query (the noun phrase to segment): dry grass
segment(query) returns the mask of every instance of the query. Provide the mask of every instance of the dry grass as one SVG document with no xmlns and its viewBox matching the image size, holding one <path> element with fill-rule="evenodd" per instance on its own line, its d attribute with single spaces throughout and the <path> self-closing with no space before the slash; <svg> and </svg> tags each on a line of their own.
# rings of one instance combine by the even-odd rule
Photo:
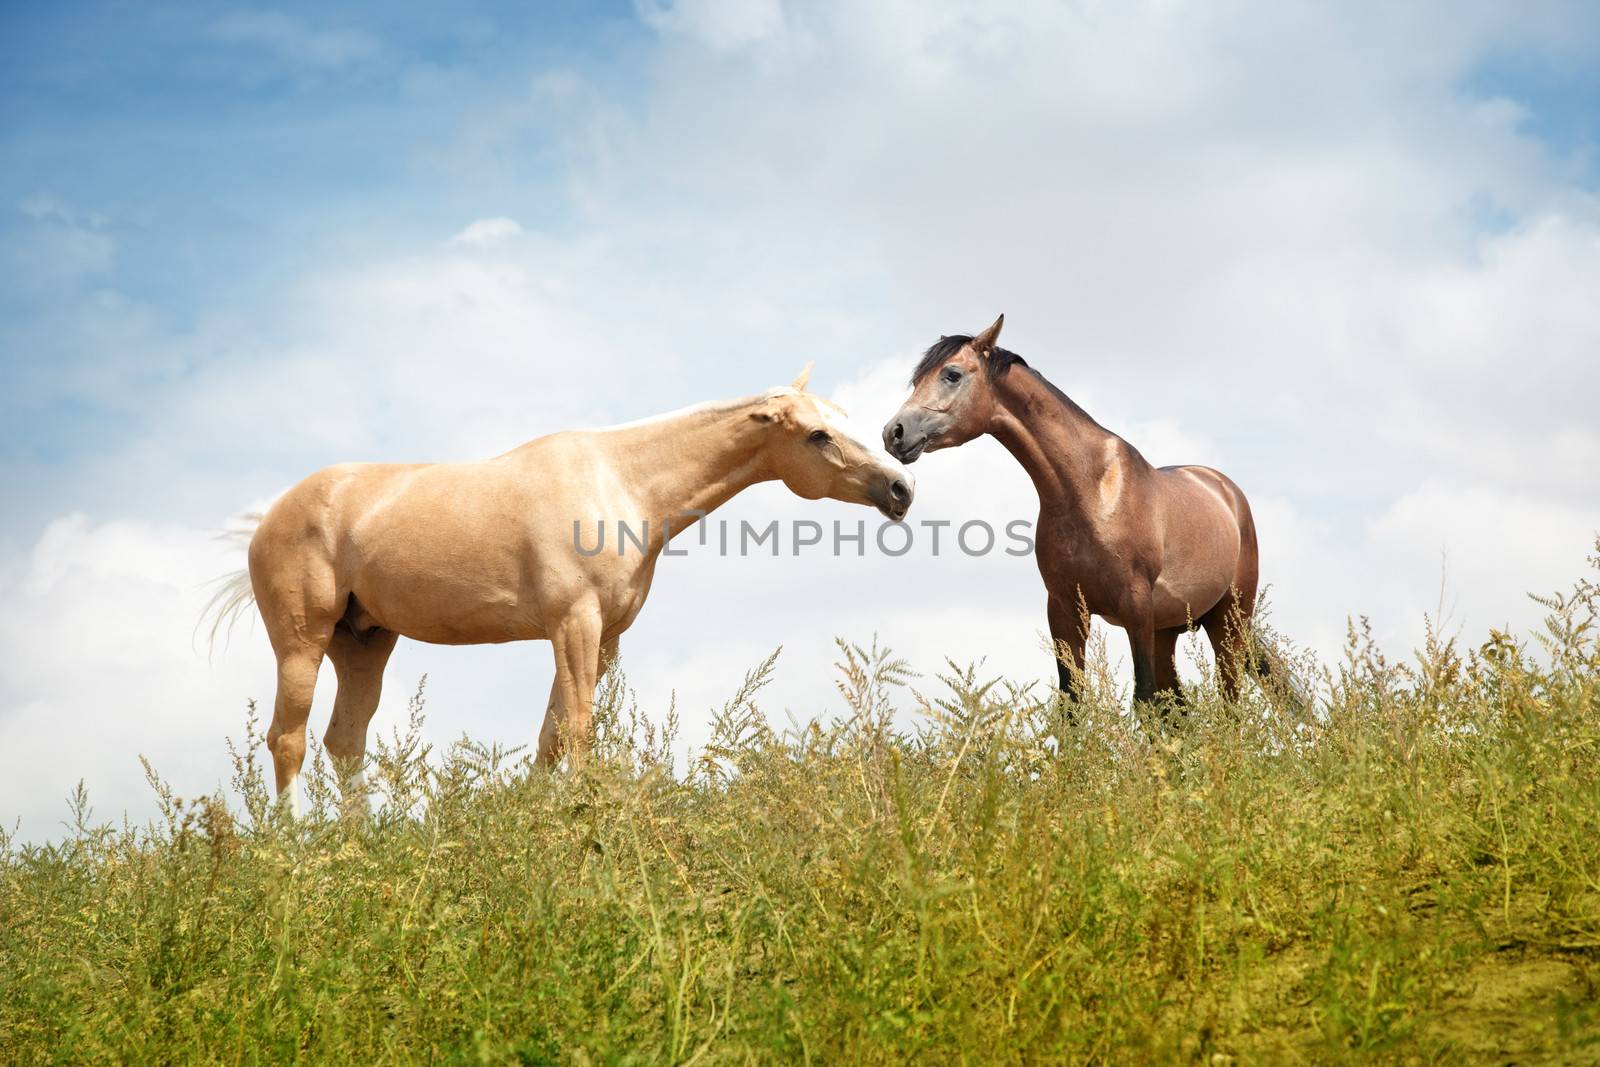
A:
<svg viewBox="0 0 1600 1067">
<path fill-rule="evenodd" d="M 71 835 L 49 847 L 6 845 L 0 875 L 0 1045 L 12 1061 L 881 1062 L 1600 1062 L 1600 645 L 1597 586 L 1587 580 L 1548 606 L 1550 622 L 1526 644 L 1497 633 L 1470 651 L 1433 639 L 1407 663 L 1388 662 L 1356 626 L 1344 661 L 1325 675 L 1314 711 L 1258 689 L 1227 705 L 1202 681 L 1183 729 L 1154 741 L 1121 710 L 1100 676 L 1072 726 L 1058 707 L 962 670 L 918 680 L 879 650 L 842 646 L 839 687 L 849 713 L 791 736 L 774 733 L 755 704 L 773 661 L 756 668 L 719 716 L 712 745 L 674 774 L 671 716 L 659 731 L 638 716 L 617 677 L 604 690 L 597 762 L 579 775 L 534 772 L 521 756 L 463 743 L 431 755 L 412 726 L 373 756 L 378 809 L 369 819 L 341 818 L 324 771 L 311 775 L 313 815 L 290 826 L 266 798 L 255 721 L 236 755 L 235 795 L 184 802 L 163 793 L 164 819 L 146 828 L 93 826 L 84 800 Z M 917 729 L 897 732 L 890 707 L 920 702 Z"/>
</svg>

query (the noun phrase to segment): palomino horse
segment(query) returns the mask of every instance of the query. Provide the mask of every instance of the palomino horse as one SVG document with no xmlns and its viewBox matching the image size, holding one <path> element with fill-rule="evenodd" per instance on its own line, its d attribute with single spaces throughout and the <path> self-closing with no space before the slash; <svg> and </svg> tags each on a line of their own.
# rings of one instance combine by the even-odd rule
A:
<svg viewBox="0 0 1600 1067">
<path fill-rule="evenodd" d="M 299 807 L 295 785 L 304 759 L 306 726 L 320 664 L 326 654 L 335 667 L 338 689 L 325 744 L 349 785 L 358 785 L 368 726 L 379 701 L 383 670 L 399 636 L 446 645 L 549 639 L 557 668 L 539 740 L 538 761 L 553 765 L 570 743 L 573 760 L 580 760 L 589 735 L 595 685 L 648 595 L 658 555 L 669 537 L 755 483 L 779 479 L 799 496 L 873 505 L 894 521 L 903 517 L 912 501 L 912 480 L 906 469 L 849 430 L 842 410 L 805 390 L 810 366 L 791 385 L 745 399 L 706 405 L 612 428 L 552 434 L 485 462 L 423 465 L 349 464 L 326 468 L 289 489 L 262 517 L 249 545 L 248 565 L 219 596 L 219 619 L 244 609 L 254 595 L 277 659 L 277 694 L 267 743 L 274 759 L 277 789 Z M 600 552 L 592 548 L 602 521 L 617 533 L 617 542 Z M 634 544 L 623 544 L 622 524 L 634 535 Z"/>
<path fill-rule="evenodd" d="M 1220 472 L 1201 466 L 1152 467 L 1132 445 L 1104 428 L 1015 354 L 996 345 L 1004 317 L 977 336 L 945 336 L 928 349 L 912 374 L 912 395 L 882 431 L 887 450 L 908 464 L 927 451 L 957 446 L 987 432 L 1000 441 L 1029 474 L 1041 499 L 1035 555 L 1048 593 L 1047 621 L 1058 652 L 1061 690 L 1076 695 L 1073 666 L 1082 667 L 1089 613 L 1127 630 L 1135 675 L 1135 700 L 1148 701 L 1161 691 L 1180 698 L 1174 656 L 1177 638 L 1197 624 L 1204 627 L 1216 653 L 1221 682 L 1230 698 L 1236 695 L 1241 665 L 1266 670 L 1266 663 L 1247 654 L 1246 631 L 1254 609 L 1258 578 L 1258 551 L 1250 508 L 1242 491 Z"/>
</svg>

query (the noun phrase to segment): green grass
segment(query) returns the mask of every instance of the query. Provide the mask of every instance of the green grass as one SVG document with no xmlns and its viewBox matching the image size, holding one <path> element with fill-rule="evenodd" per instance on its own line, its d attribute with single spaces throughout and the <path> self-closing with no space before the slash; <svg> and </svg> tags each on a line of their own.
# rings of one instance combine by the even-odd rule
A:
<svg viewBox="0 0 1600 1067">
<path fill-rule="evenodd" d="M 1155 741 L 1123 712 L 1099 668 L 1074 725 L 1057 708 L 963 670 L 916 680 L 884 653 L 841 645 L 842 719 L 780 736 L 754 706 L 772 663 L 757 668 L 717 718 L 713 744 L 671 773 L 672 717 L 659 732 L 635 714 L 619 679 L 606 684 L 597 760 L 579 774 L 543 775 L 514 755 L 463 743 L 430 756 L 412 727 L 373 756 L 381 804 L 369 819 L 340 818 L 322 769 L 310 777 L 315 814 L 288 826 L 262 790 L 255 724 L 235 755 L 235 797 L 182 802 L 160 789 L 165 816 L 151 827 L 94 827 L 83 810 L 65 840 L 42 848 L 7 842 L 0 865 L 0 1046 L 7 1061 L 680 1063 L 684 1062 L 1600 1062 L 1600 645 L 1597 586 L 1587 581 L 1549 607 L 1546 629 L 1523 642 L 1495 633 L 1477 649 L 1434 640 L 1405 663 L 1387 662 L 1356 625 L 1344 662 L 1325 672 L 1314 712 L 1258 687 L 1230 706 L 1202 679 L 1184 728 Z M 923 726 L 907 736 L 890 727 L 890 703 L 921 704 Z"/>
</svg>

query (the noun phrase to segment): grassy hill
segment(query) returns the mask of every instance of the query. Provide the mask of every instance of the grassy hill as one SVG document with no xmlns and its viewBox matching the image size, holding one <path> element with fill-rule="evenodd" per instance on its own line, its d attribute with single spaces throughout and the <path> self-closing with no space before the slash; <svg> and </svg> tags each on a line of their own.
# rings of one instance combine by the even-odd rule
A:
<svg viewBox="0 0 1600 1067">
<path fill-rule="evenodd" d="M 1314 710 L 1257 687 L 1230 706 L 1203 680 L 1181 729 L 1160 733 L 1129 719 L 1099 670 L 1073 724 L 1058 706 L 961 670 L 919 679 L 879 651 L 842 645 L 839 684 L 849 715 L 794 735 L 775 734 L 755 706 L 772 661 L 755 669 L 718 718 L 714 742 L 687 767 L 671 768 L 672 716 L 658 729 L 636 715 L 618 678 L 603 691 L 598 759 L 580 773 L 551 776 L 467 741 L 430 755 L 412 726 L 374 755 L 378 810 L 367 820 L 341 817 L 321 764 L 310 779 L 315 812 L 298 826 L 281 819 L 262 786 L 257 725 L 235 752 L 234 798 L 164 799 L 165 820 L 147 828 L 94 826 L 84 803 L 75 831 L 47 848 L 6 843 L 0 863 L 0 1047 L 9 1061 L 684 1063 L 791 1062 L 1600 1062 L 1600 591 L 1588 580 L 1549 602 L 1546 630 L 1520 640 L 1496 633 L 1475 648 L 1433 639 L 1408 662 L 1388 662 L 1355 625 L 1344 661 L 1323 672 Z M 890 703 L 922 704 L 921 727 L 907 735 L 891 726 Z"/>
</svg>

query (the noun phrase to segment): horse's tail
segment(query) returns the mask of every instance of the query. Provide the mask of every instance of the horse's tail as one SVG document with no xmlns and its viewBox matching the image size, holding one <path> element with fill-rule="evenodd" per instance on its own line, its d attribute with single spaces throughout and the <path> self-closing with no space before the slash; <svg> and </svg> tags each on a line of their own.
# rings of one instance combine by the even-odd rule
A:
<svg viewBox="0 0 1600 1067">
<path fill-rule="evenodd" d="M 218 635 L 227 637 L 238 620 L 254 603 L 255 599 L 248 567 L 219 576 L 211 582 L 215 588 L 196 625 L 196 632 L 209 620 L 211 624 L 208 634 L 208 658 L 213 651 Z M 242 515 L 233 526 L 217 535 L 217 539 L 236 543 L 247 547 L 263 517 L 263 513 L 253 512 Z"/>
<path fill-rule="evenodd" d="M 1282 650 L 1280 641 L 1265 627 L 1257 625 L 1252 627 L 1245 658 L 1246 669 L 1265 687 L 1269 687 L 1283 696 L 1297 712 L 1306 712 L 1314 706 L 1310 688 Z"/>
</svg>

